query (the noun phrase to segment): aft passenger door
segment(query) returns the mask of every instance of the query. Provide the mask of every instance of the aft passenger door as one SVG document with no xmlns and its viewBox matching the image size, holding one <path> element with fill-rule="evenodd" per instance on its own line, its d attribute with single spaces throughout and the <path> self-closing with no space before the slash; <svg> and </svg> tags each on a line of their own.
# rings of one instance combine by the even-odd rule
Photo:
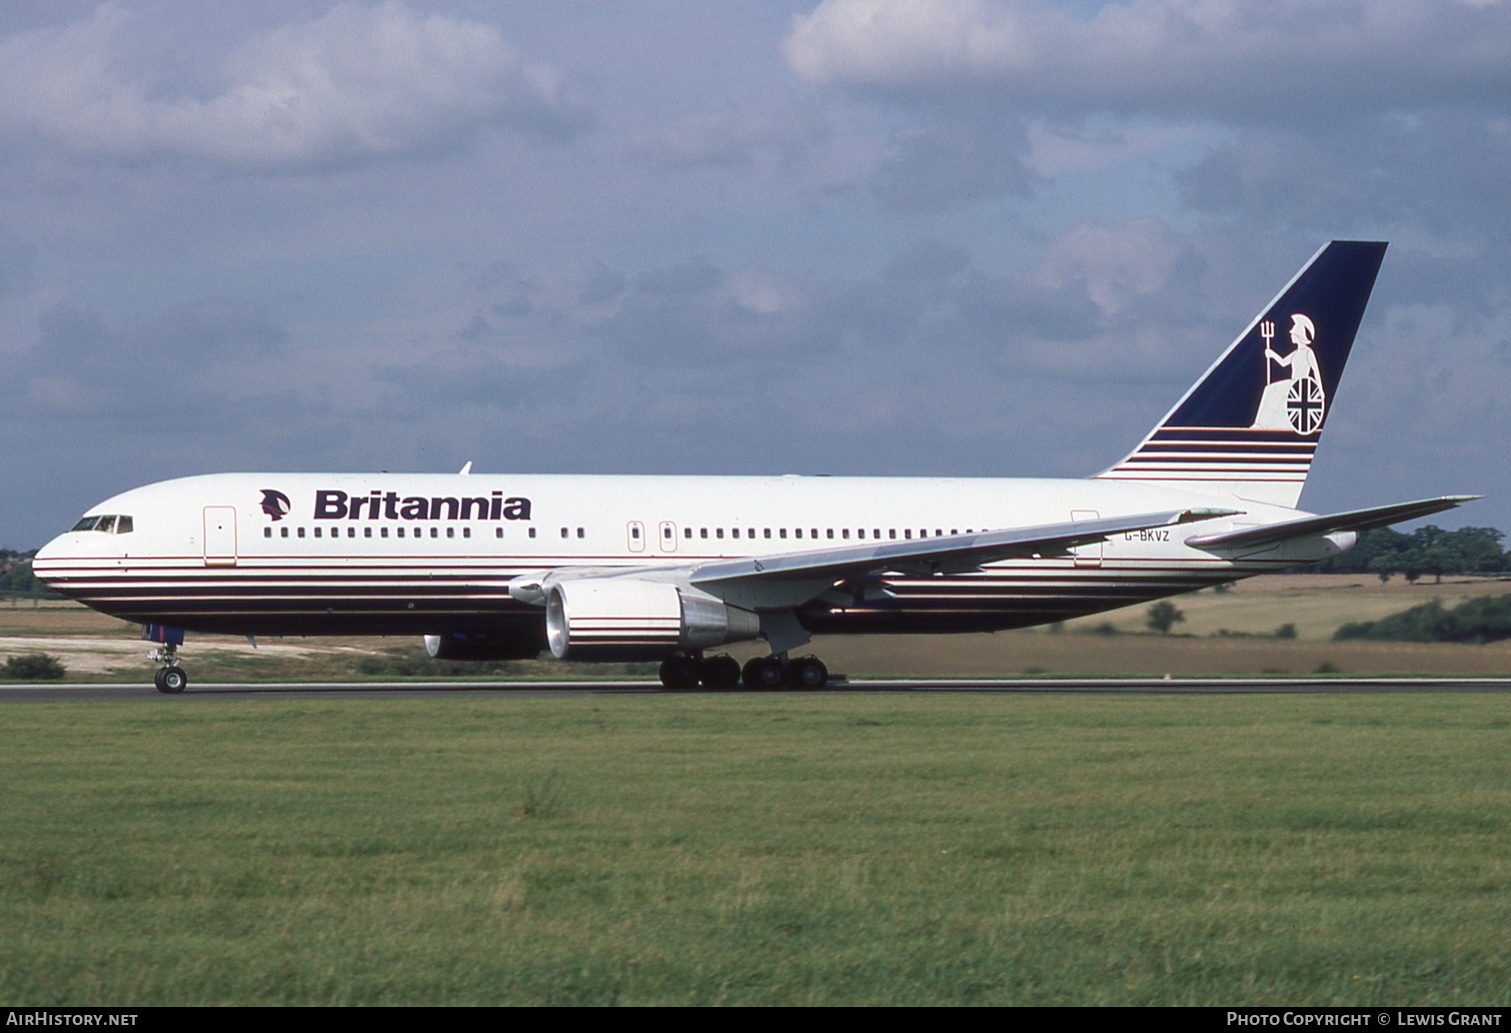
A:
<svg viewBox="0 0 1511 1033">
<path fill-rule="evenodd" d="M 237 561 L 236 508 L 228 506 L 208 506 L 203 509 L 204 545 L 204 562 L 206 566 L 235 566 Z"/>
<path fill-rule="evenodd" d="M 1105 542 L 1100 541 L 1091 544 L 1075 547 L 1069 550 L 1074 557 L 1074 566 L 1080 568 L 1090 568 L 1101 567 Z M 1099 519 L 1099 512 L 1091 510 L 1072 510 L 1071 517 L 1073 522 L 1088 521 Z"/>
</svg>

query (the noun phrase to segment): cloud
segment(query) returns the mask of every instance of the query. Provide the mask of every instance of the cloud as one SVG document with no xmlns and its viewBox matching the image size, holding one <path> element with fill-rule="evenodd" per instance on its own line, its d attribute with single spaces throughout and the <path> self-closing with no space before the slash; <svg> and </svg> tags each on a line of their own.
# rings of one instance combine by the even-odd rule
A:
<svg viewBox="0 0 1511 1033">
<path fill-rule="evenodd" d="M 0 300 L 16 291 L 28 278 L 36 259 L 37 249 L 30 241 L 18 239 L 4 228 L 0 226 Z"/>
<path fill-rule="evenodd" d="M 755 111 L 727 103 L 718 107 L 699 110 L 668 119 L 641 133 L 636 149 L 657 167 L 669 169 L 689 169 L 703 166 L 730 167 L 745 165 L 762 156 L 769 156 L 781 161 L 792 161 L 825 139 L 828 127 L 814 112 L 803 109 L 776 111 Z"/>
<path fill-rule="evenodd" d="M 1335 121 L 1359 112 L 1489 103 L 1503 110 L 1511 99 L 1511 5 L 1501 3 L 1302 0 L 1239 4 L 1228 0 L 1142 0 L 1107 4 L 1086 15 L 1078 5 L 1051 4 L 1048 0 L 825 0 L 809 15 L 795 17 L 783 47 L 790 66 L 808 80 L 912 99 L 967 93 L 990 95 L 1021 111 L 1060 114 L 1098 111 L 1283 123 L 1299 119 Z"/>
<path fill-rule="evenodd" d="M 1027 196 L 1034 179 L 1026 164 L 1029 153 L 1028 141 L 1020 123 L 998 121 L 990 125 L 944 124 L 895 136 L 871 178 L 872 191 L 884 205 L 903 210 L 928 210 L 1005 194 Z"/>
<path fill-rule="evenodd" d="M 1382 116 L 1362 121 L 1336 132 L 1309 136 L 1281 130 L 1253 130 L 1210 152 L 1175 178 L 1184 202 L 1196 211 L 1249 220 L 1260 225 L 1301 227 L 1331 234 L 1348 225 L 1411 226 L 1464 243 L 1492 241 L 1502 249 L 1511 243 L 1511 209 L 1504 170 L 1511 164 L 1511 119 L 1461 110 L 1420 118 Z"/>
<path fill-rule="evenodd" d="M 453 148 L 483 127 L 502 127 L 539 138 L 558 139 L 582 130 L 588 115 L 570 98 L 562 77 L 550 67 L 522 59 L 494 27 L 478 21 L 415 12 L 396 0 L 376 5 L 340 4 L 313 21 L 285 25 L 253 37 L 225 60 L 219 85 L 203 98 L 182 85 L 151 82 L 145 69 L 132 69 L 126 34 L 134 17 L 125 6 L 105 2 L 89 18 L 66 25 L 18 32 L 0 39 L 0 134 L 33 134 L 79 157 L 129 161 L 168 157 L 199 159 L 234 168 L 292 171 L 333 167 L 368 158 L 435 152 Z"/>
</svg>

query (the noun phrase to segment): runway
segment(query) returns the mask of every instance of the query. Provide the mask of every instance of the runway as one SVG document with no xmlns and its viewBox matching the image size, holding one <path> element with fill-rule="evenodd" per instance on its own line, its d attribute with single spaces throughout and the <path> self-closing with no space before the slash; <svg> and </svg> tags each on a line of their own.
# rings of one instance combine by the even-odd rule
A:
<svg viewBox="0 0 1511 1033">
<path fill-rule="evenodd" d="M 89 702 L 107 700 L 155 700 L 167 704 L 236 699 L 395 698 L 431 697 L 520 698 L 603 696 L 770 695 L 752 690 L 668 690 L 655 681 L 580 681 L 484 682 L 444 681 L 278 683 L 205 683 L 176 696 L 159 693 L 149 684 L 21 684 L 0 686 L 0 702 Z M 1511 693 L 1511 678 L 1273 678 L 1257 679 L 965 679 L 909 680 L 860 679 L 835 682 L 821 690 L 776 690 L 785 695 L 988 694 L 1201 695 L 1468 693 Z"/>
</svg>

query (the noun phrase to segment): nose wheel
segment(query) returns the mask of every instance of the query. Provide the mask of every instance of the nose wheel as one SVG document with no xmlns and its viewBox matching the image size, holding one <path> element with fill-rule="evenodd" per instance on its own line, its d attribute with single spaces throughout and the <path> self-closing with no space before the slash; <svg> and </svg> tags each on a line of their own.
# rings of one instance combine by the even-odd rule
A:
<svg viewBox="0 0 1511 1033">
<path fill-rule="evenodd" d="M 186 689 L 188 682 L 185 672 L 177 666 L 161 668 L 154 676 L 154 684 L 158 691 L 167 694 L 180 694 Z"/>
<path fill-rule="evenodd" d="M 154 685 L 158 691 L 167 694 L 180 694 L 186 690 L 188 683 L 187 675 L 179 665 L 176 645 L 168 644 L 163 648 L 149 652 L 148 658 L 164 665 L 154 674 Z"/>
</svg>

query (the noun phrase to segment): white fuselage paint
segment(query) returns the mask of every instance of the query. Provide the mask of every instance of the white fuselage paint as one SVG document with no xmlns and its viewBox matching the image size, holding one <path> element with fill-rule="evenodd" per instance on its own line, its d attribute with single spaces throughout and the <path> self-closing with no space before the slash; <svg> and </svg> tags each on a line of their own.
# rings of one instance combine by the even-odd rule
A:
<svg viewBox="0 0 1511 1033">
<path fill-rule="evenodd" d="M 883 578 L 880 592 L 807 604 L 798 615 L 812 632 L 927 632 L 993 630 L 1050 622 L 1158 598 L 1330 556 L 1352 543 L 1352 534 L 1312 538 L 1240 553 L 1206 551 L 1185 546 L 1185 538 L 1295 518 L 1299 511 L 1235 498 L 1117 480 L 503 475 L 372 474 L 217 474 L 160 482 L 114 496 L 88 512 L 132 517 L 131 533 L 67 532 L 48 544 L 34 560 L 37 574 L 68 597 L 128 620 L 235 634 L 432 634 L 510 626 L 529 634 L 543 621 L 543 611 L 511 598 L 505 585 L 518 575 L 561 568 L 685 567 L 714 559 L 774 555 L 883 541 L 1105 518 L 1186 507 L 1242 510 L 1235 516 L 1126 535 L 1064 555 L 1003 561 L 966 574 Z M 404 518 L 404 500 L 514 500 L 513 519 L 474 503 L 466 520 L 443 503 L 439 517 Z M 317 518 L 317 491 L 367 499 L 358 517 Z M 268 489 L 286 495 L 290 509 L 276 520 L 261 505 Z"/>
</svg>

